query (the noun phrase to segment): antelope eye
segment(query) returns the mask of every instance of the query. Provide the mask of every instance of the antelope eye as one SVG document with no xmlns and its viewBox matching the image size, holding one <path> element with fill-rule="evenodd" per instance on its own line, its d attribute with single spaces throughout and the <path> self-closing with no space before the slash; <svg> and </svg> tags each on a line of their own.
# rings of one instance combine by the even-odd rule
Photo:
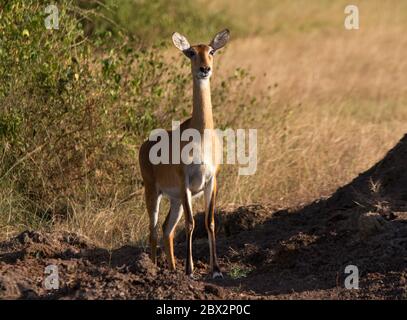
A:
<svg viewBox="0 0 407 320">
<path fill-rule="evenodd" d="M 214 55 L 215 51 L 216 50 L 211 50 L 209 53 L 210 55 Z"/>
</svg>

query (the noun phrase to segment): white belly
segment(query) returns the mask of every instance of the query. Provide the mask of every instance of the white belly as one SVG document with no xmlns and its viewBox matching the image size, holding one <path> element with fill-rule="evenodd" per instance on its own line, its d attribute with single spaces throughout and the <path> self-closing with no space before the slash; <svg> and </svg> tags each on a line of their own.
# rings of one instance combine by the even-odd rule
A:
<svg viewBox="0 0 407 320">
<path fill-rule="evenodd" d="M 212 166 L 197 164 L 191 164 L 185 167 L 185 178 L 187 182 L 188 187 L 191 192 L 192 196 L 195 197 L 202 195 L 205 187 L 205 184 L 209 182 L 215 174 L 215 170 Z M 181 199 L 182 197 L 179 187 L 167 188 L 160 188 L 160 191 L 165 195 L 171 198 L 176 199 Z"/>
<path fill-rule="evenodd" d="M 191 164 L 186 167 L 186 177 L 190 191 L 191 191 L 192 195 L 196 195 L 204 190 L 205 184 L 211 180 L 215 173 L 214 167 L 210 165 L 200 164 Z"/>
</svg>

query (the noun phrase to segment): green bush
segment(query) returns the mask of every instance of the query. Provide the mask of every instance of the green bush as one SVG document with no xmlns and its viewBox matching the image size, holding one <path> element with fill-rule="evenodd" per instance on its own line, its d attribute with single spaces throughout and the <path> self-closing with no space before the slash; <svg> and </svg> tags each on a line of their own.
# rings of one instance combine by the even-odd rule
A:
<svg viewBox="0 0 407 320">
<path fill-rule="evenodd" d="M 35 1 L 13 1 L 5 5 L 0 22 L 1 35 L 0 94 L 1 98 L 0 125 L 1 151 L 4 155 L 0 170 L 0 176 L 18 181 L 19 189 L 26 194 L 40 211 L 58 211 L 56 204 L 63 202 L 62 209 L 66 208 L 66 198 L 82 199 L 90 193 L 104 201 L 118 185 L 134 186 L 136 178 L 134 172 L 136 148 L 151 129 L 158 125 L 158 117 L 164 117 L 163 107 L 175 113 L 185 106 L 186 77 L 174 64 L 164 63 L 159 46 L 148 50 L 140 49 L 138 45 L 124 37 L 113 39 L 107 33 L 85 41 L 82 27 L 74 13 L 80 9 L 69 1 L 62 1 L 58 4 L 60 26 L 59 30 L 46 30 L 44 26 L 44 9 L 46 4 Z M 86 176 L 87 184 L 83 184 Z"/>
</svg>

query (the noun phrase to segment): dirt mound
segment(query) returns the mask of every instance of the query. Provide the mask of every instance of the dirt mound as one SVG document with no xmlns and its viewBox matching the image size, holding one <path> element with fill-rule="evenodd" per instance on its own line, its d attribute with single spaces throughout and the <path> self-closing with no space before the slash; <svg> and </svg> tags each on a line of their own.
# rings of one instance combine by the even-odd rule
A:
<svg viewBox="0 0 407 320">
<path fill-rule="evenodd" d="M 375 211 L 392 220 L 398 211 L 402 212 L 407 211 L 407 135 L 405 135 L 393 149 L 389 151 L 385 157 L 370 169 L 360 175 L 351 182 L 338 190 L 326 203 L 328 209 L 342 208 L 342 209 L 359 207 L 364 212 L 371 211 Z"/>
<path fill-rule="evenodd" d="M 139 248 L 127 246 L 111 252 L 97 247 L 87 240 L 71 233 L 55 233 L 49 234 L 27 231 L 0 245 L 0 298 L 7 299 L 29 298 L 34 299 L 126 299 L 180 299 L 187 298 L 203 299 L 218 298 L 222 288 L 208 287 L 204 284 L 187 278 L 181 270 L 174 273 L 168 271 L 164 268 L 156 267 L 145 253 Z M 59 290 L 46 290 L 45 285 L 45 268 L 50 265 L 58 266 Z"/>
<path fill-rule="evenodd" d="M 178 258 L 176 272 L 168 272 L 162 252 L 157 266 L 153 265 L 142 248 L 127 246 L 111 251 L 98 247 L 88 240 L 72 233 L 43 233 L 27 231 L 8 241 L 0 243 L 0 298 L 67 299 L 215 299 L 242 298 L 290 299 L 295 298 L 318 299 L 407 299 L 407 136 L 380 162 L 326 199 L 318 200 L 304 207 L 277 211 L 265 205 L 251 205 L 219 213 L 217 234 L 218 254 L 226 279 L 214 282 L 208 278 L 208 247 L 202 214 L 197 216 L 194 246 L 194 256 L 196 268 L 196 280 L 185 277 L 183 271 L 183 259 L 186 250 L 181 231 L 175 250 Z M 57 265 L 59 277 L 59 290 L 47 290 L 44 285 L 45 269 L 49 265 Z M 350 265 L 356 266 L 359 271 L 359 290 L 347 290 L 344 285 L 346 275 L 345 268 Z"/>
</svg>

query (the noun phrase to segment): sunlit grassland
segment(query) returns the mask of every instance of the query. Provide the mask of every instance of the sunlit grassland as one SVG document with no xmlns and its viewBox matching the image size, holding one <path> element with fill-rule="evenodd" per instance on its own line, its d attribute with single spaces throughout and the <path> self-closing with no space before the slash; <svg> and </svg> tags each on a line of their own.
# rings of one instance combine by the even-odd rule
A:
<svg viewBox="0 0 407 320">
<path fill-rule="evenodd" d="M 236 6 L 236 16 L 252 21 L 248 25 L 254 33 L 232 43 L 221 58 L 220 72 L 230 72 L 237 67 L 248 68 L 256 78 L 247 94 L 256 97 L 267 92 L 270 97 L 269 103 L 259 110 L 248 110 L 235 122 L 238 127 L 257 128 L 259 137 L 259 161 L 256 175 L 248 177 L 222 176 L 228 196 L 220 197 L 225 204 L 231 202 L 239 204 L 255 201 L 265 201 L 280 206 L 295 205 L 330 193 L 379 160 L 398 140 L 405 133 L 407 116 L 406 100 L 407 64 L 404 57 L 407 47 L 407 41 L 401 35 L 407 22 L 403 3 L 396 1 L 381 3 L 377 1 L 359 1 L 361 30 L 349 31 L 343 27 L 345 2 L 311 1 L 252 1 L 250 9 L 238 11 L 241 6 Z M 236 106 L 226 105 L 217 119 L 221 122 L 223 115 L 233 113 Z"/>
</svg>

